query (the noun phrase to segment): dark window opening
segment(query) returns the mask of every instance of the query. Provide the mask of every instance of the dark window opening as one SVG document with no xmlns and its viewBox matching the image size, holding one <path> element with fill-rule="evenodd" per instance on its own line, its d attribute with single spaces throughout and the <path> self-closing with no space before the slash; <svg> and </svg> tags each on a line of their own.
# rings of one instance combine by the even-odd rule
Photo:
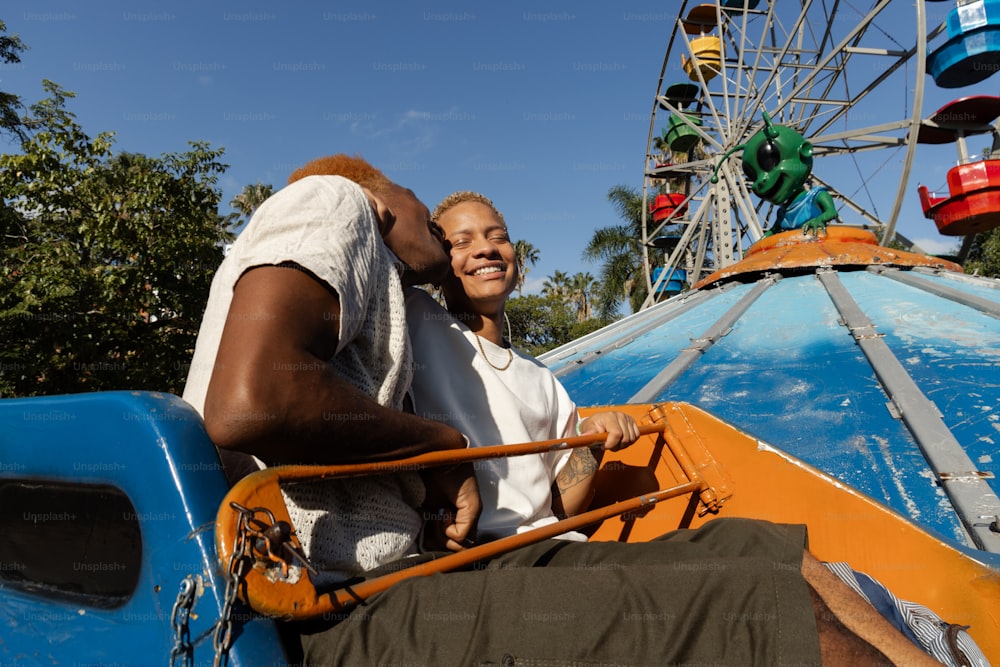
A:
<svg viewBox="0 0 1000 667">
<path fill-rule="evenodd" d="M 136 589 L 141 567 L 141 536 L 137 513 L 129 498 L 119 489 L 109 485 L 83 484 L 20 479 L 0 481 L 0 581 L 34 593 L 71 600 L 80 604 L 108 608 L 123 605 Z"/>
</svg>

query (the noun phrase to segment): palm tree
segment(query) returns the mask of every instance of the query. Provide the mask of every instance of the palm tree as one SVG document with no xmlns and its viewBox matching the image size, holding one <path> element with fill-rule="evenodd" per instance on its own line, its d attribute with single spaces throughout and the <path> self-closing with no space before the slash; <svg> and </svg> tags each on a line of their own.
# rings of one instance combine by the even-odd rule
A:
<svg viewBox="0 0 1000 667">
<path fill-rule="evenodd" d="M 578 322 L 583 322 L 592 317 L 592 299 L 597 283 L 593 275 L 588 272 L 579 272 L 569 279 L 568 284 L 568 299 L 576 308 Z"/>
<path fill-rule="evenodd" d="M 543 284 L 542 293 L 545 296 L 552 296 L 565 299 L 569 291 L 569 282 L 570 280 L 569 275 L 557 269 L 552 275 L 547 278 Z"/>
<path fill-rule="evenodd" d="M 612 315 L 623 302 L 628 302 L 633 312 L 637 311 L 646 297 L 647 290 L 642 261 L 642 197 L 637 189 L 623 185 L 616 185 L 609 190 L 607 197 L 625 223 L 597 229 L 584 251 L 584 259 L 603 262 L 600 271 L 597 309 L 604 315 Z"/>
<path fill-rule="evenodd" d="M 658 154 L 656 157 L 658 164 L 666 164 L 670 162 L 672 158 L 672 154 L 667 139 L 667 128 L 664 128 L 662 134 L 653 138 L 652 147 Z M 669 179 L 654 179 L 653 183 L 656 193 L 666 193 L 669 189 Z"/>
<path fill-rule="evenodd" d="M 230 202 L 230 206 L 235 209 L 244 218 L 244 222 L 248 221 L 258 207 L 268 198 L 273 194 L 273 186 L 269 184 L 263 184 L 259 182 L 253 185 L 246 185 L 241 192 L 234 197 Z"/>
<path fill-rule="evenodd" d="M 661 134 L 653 138 L 652 148 L 659 153 L 659 159 L 662 163 L 671 160 L 672 154 L 667 137 L 667 128 L 664 128 Z"/>
<path fill-rule="evenodd" d="M 517 287 L 518 295 L 522 296 L 522 290 L 526 277 L 526 275 L 529 270 L 528 265 L 532 265 L 536 264 L 539 258 L 539 251 L 529 242 L 522 240 L 517 240 L 514 245 L 518 272 Z"/>
</svg>

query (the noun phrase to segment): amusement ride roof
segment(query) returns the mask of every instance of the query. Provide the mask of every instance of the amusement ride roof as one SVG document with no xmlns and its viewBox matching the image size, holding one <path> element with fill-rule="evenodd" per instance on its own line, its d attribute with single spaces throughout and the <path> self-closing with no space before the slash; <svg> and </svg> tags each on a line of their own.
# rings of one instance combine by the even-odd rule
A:
<svg viewBox="0 0 1000 667">
<path fill-rule="evenodd" d="M 541 356 L 580 405 L 686 401 L 709 411 L 763 441 L 806 461 L 958 544 L 1000 552 L 1000 533 L 995 532 L 999 506 L 995 476 L 1000 470 L 1000 281 L 962 274 L 951 261 L 879 247 L 872 233 L 832 226 L 817 238 L 795 231 L 764 238 L 740 262 L 712 275 L 694 288 Z"/>
</svg>

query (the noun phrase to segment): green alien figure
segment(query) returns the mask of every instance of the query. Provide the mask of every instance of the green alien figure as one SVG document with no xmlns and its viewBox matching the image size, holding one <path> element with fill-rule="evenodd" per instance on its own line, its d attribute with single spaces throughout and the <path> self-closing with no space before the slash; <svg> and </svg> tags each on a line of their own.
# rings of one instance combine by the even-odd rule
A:
<svg viewBox="0 0 1000 667">
<path fill-rule="evenodd" d="M 712 182 L 718 182 L 718 168 L 734 151 L 743 150 L 742 165 L 744 174 L 751 184 L 752 191 L 764 200 L 778 205 L 775 223 L 763 236 L 801 228 L 805 234 L 824 231 L 828 222 L 838 217 L 833 198 L 825 187 L 806 188 L 806 183 L 811 173 L 813 147 L 802 135 L 788 127 L 772 124 L 769 114 L 762 112 L 765 127 L 754 134 L 746 143 L 734 147 L 727 151 L 713 173 Z"/>
</svg>

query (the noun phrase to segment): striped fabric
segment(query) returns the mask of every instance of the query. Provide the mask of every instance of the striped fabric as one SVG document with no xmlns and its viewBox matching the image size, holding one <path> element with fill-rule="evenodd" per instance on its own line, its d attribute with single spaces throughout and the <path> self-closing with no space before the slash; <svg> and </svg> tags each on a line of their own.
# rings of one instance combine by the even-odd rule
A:
<svg viewBox="0 0 1000 667">
<path fill-rule="evenodd" d="M 913 642 L 937 660 L 952 667 L 990 667 L 987 659 L 970 635 L 965 630 L 965 626 L 949 624 L 928 608 L 916 603 L 899 599 L 884 586 L 868 575 L 855 571 L 846 563 L 825 563 L 826 567 L 871 604 L 891 623 Z"/>
</svg>

